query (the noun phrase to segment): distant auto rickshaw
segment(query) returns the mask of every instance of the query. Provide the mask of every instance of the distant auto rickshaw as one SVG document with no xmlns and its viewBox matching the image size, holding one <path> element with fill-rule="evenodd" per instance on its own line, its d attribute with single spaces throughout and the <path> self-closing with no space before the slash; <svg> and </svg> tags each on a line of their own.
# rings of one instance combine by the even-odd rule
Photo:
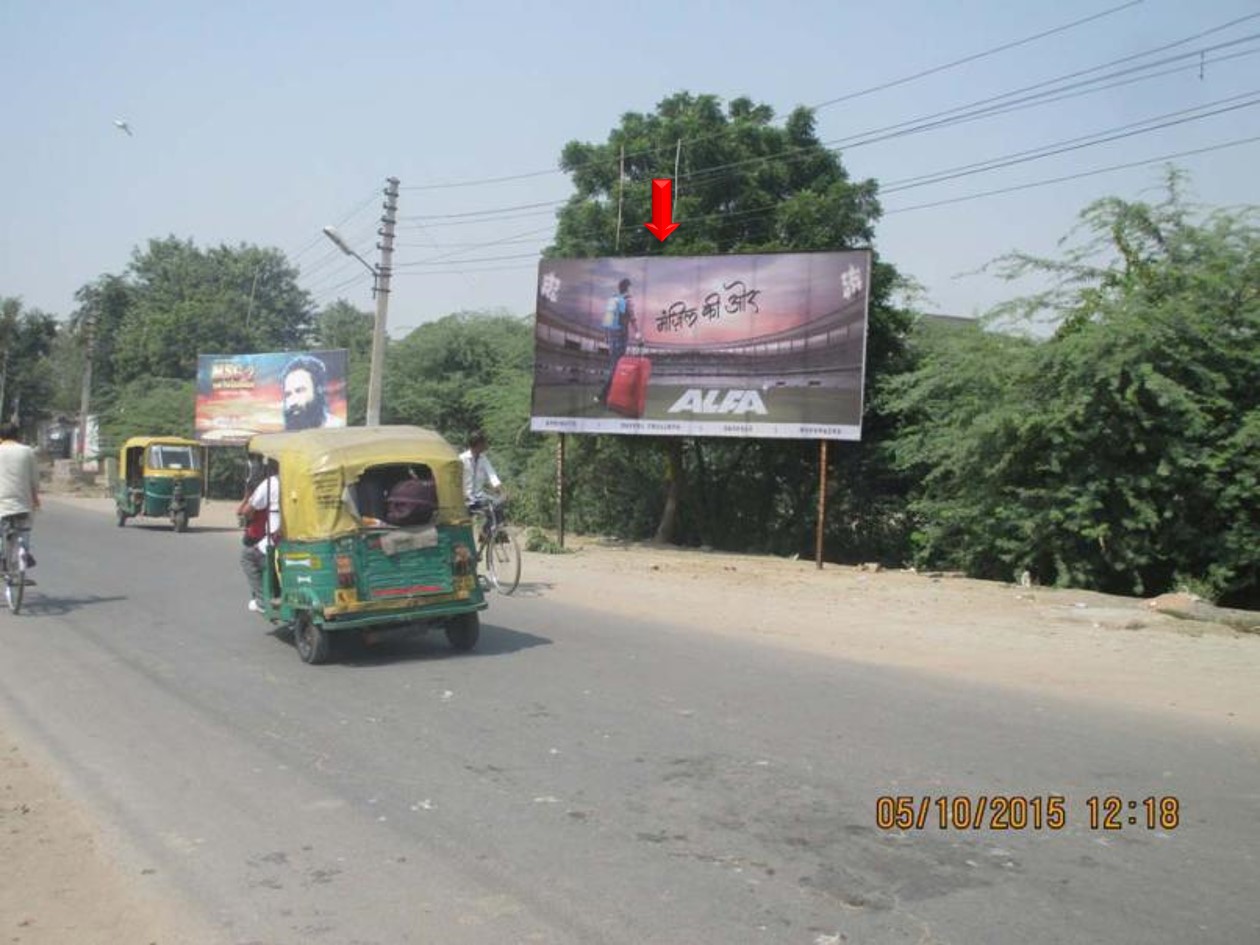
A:
<svg viewBox="0 0 1260 945">
<path fill-rule="evenodd" d="M 411 425 L 319 429 L 254 435 L 248 444 L 251 461 L 275 461 L 279 483 L 280 530 L 270 539 L 263 576 L 263 615 L 274 623 L 291 627 L 300 659 L 310 664 L 324 663 L 332 653 L 333 637 L 353 633 L 373 638 L 385 631 L 422 632 L 441 627 L 454 650 L 471 651 L 479 639 L 479 612 L 488 606 L 477 578 L 476 546 L 462 488 L 462 465 L 454 448 L 436 432 Z"/>
<path fill-rule="evenodd" d="M 196 441 L 172 436 L 141 436 L 128 439 L 120 449 L 118 477 L 115 493 L 117 522 L 120 527 L 131 517 L 169 518 L 175 531 L 182 532 L 187 529 L 189 520 L 199 515 L 204 491 L 204 447 Z"/>
</svg>

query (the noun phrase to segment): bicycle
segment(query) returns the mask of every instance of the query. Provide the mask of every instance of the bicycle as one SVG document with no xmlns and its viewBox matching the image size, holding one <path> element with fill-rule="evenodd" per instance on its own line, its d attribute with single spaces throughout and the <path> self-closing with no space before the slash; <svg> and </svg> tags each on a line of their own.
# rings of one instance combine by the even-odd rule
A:
<svg viewBox="0 0 1260 945">
<path fill-rule="evenodd" d="M 521 570 L 521 553 L 517 539 L 508 526 L 505 509 L 505 500 L 488 500 L 474 511 L 481 523 L 478 532 L 478 559 L 484 562 L 485 577 L 493 588 L 506 596 L 512 594 L 519 585 Z"/>
<path fill-rule="evenodd" d="M 4 516 L 2 520 L 2 531 L 3 551 L 0 555 L 0 571 L 3 575 L 4 592 L 7 605 L 13 614 L 19 613 L 22 603 L 25 588 L 28 582 L 26 575 L 29 553 L 26 536 L 15 520 L 21 516 Z"/>
</svg>

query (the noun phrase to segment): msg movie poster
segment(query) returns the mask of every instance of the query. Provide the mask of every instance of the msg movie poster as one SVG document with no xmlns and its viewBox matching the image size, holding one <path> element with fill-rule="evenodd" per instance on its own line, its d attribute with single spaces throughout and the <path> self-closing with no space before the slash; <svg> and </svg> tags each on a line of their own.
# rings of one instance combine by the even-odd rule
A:
<svg viewBox="0 0 1260 945">
<path fill-rule="evenodd" d="M 343 349 L 318 350 L 231 355 L 199 354 L 195 416 L 195 435 L 201 442 L 222 444 L 242 444 L 257 433 L 347 425 L 347 351 Z"/>
<path fill-rule="evenodd" d="M 531 430 L 546 432 L 605 433 L 859 440 L 861 431 L 871 258 L 870 250 L 828 252 L 543 260 L 539 265 Z"/>
</svg>

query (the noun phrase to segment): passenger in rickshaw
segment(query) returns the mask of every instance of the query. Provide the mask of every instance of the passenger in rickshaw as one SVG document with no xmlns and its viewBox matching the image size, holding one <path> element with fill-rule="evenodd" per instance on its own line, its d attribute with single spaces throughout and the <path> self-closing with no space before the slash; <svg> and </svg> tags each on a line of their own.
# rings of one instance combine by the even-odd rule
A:
<svg viewBox="0 0 1260 945">
<path fill-rule="evenodd" d="M 250 587 L 251 597 L 247 608 L 252 612 L 262 613 L 263 573 L 274 537 L 278 535 L 280 527 L 280 485 L 277 462 L 268 459 L 263 470 L 263 478 L 237 508 L 237 515 L 244 519 L 253 519 L 253 512 L 267 510 L 266 528 L 259 535 L 247 526 L 240 562 Z"/>
<path fill-rule="evenodd" d="M 429 525 L 438 507 L 436 483 L 431 468 L 421 464 L 383 466 L 372 468 L 347 492 L 346 500 L 356 516 L 366 524 L 386 524 L 399 526 Z"/>
<path fill-rule="evenodd" d="M 386 521 L 392 525 L 402 526 L 426 525 L 431 521 L 437 506 L 436 486 L 432 478 L 409 477 L 400 480 L 390 488 L 386 502 Z"/>
</svg>

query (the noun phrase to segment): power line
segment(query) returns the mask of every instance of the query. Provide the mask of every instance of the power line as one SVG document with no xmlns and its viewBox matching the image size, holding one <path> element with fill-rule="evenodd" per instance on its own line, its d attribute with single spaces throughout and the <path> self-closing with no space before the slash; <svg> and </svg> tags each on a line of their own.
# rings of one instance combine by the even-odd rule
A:
<svg viewBox="0 0 1260 945">
<path fill-rule="evenodd" d="M 880 188 L 879 193 L 883 195 L 991 171 L 1119 140 L 1227 113 L 1260 104 L 1260 97 L 1238 103 L 1238 99 L 1257 95 L 1256 90 L 1204 105 L 1172 112 L 1087 135 L 1047 144 L 1037 148 L 1000 156 L 976 164 L 946 169 L 915 178 L 908 178 Z M 693 223 L 716 219 L 731 219 L 775 212 L 781 204 L 775 203 L 738 211 L 722 211 L 690 217 L 679 218 L 678 223 Z M 401 264 L 408 267 L 417 268 L 437 264 L 461 253 L 454 251 L 430 260 Z M 519 254 L 512 256 L 485 257 L 454 261 L 460 263 L 531 257 L 536 254 Z M 491 241 L 472 248 L 481 248 L 504 241 Z"/>
<path fill-rule="evenodd" d="M 340 228 L 344 226 L 348 221 L 361 212 L 377 198 L 378 191 L 374 189 L 367 197 L 344 215 L 335 225 Z M 313 248 L 323 242 L 325 238 L 321 232 L 290 257 L 290 261 L 294 263 Z"/>
<path fill-rule="evenodd" d="M 1011 42 L 897 79 L 860 90 L 810 106 L 811 111 L 817 111 L 830 106 L 892 88 L 1009 50 L 1034 42 L 1039 39 L 1054 35 L 1114 14 L 1140 4 L 1142 0 L 1131 1 L 1101 12 L 1043 32 Z"/>
<path fill-rule="evenodd" d="M 1114 87 L 1258 53 L 1253 50 L 1218 57 L 1196 64 L 1116 81 L 1108 81 L 1163 65 L 1201 56 L 1205 53 L 1260 39 L 1260 32 L 1213 46 L 1204 47 L 1151 63 L 1107 74 L 1076 84 L 1046 89 L 1050 86 L 1182 44 L 1189 40 L 1181 40 L 1017 89 L 916 118 L 819 143 L 825 150 L 837 153 L 920 133 L 1107 90 Z M 449 220 L 443 225 L 461 225 L 526 218 L 545 214 L 548 210 L 531 210 L 527 208 L 554 208 L 566 204 L 571 198 L 559 200 L 486 209 L 442 216 L 415 216 L 412 220 Z M 697 169 L 681 176 L 691 184 L 708 183 L 730 176 L 721 172 L 770 162 L 812 157 L 818 154 L 818 146 L 812 145 Z M 1260 15 L 1254 14 L 1194 35 L 1191 40 Z M 1038 89 L 1047 90 L 1021 99 L 1014 97 Z M 1095 88 L 1080 88 L 1106 82 Z"/>
<path fill-rule="evenodd" d="M 342 282 L 324 289 L 316 293 L 312 293 L 315 297 L 316 302 L 321 302 L 338 293 L 343 289 L 370 277 L 370 274 L 360 269 L 351 277 Z"/>
<path fill-rule="evenodd" d="M 1061 154 L 1211 117 L 1260 104 L 1260 98 L 1227 106 L 1223 104 L 1260 94 L 1258 89 L 1205 105 L 1176 111 L 1116 128 L 983 161 L 888 183 L 880 187 L 881 195 L 938 183 Z M 1223 106 L 1199 115 L 1187 114 L 1201 111 L 1216 105 Z"/>
<path fill-rule="evenodd" d="M 1012 98 L 1022 93 L 1058 83 L 1133 58 L 1129 57 L 1086 70 L 1072 73 L 1019 89 L 876 129 L 822 142 L 822 146 L 830 151 L 839 152 L 964 123 L 983 118 L 1062 100 L 1065 96 L 1060 93 L 1168 63 L 1198 56 L 1205 52 L 1260 38 L 1260 33 L 1213 47 L 1207 47 L 1154 63 L 1121 71 L 1072 85 L 1051 89 L 1022 99 Z M 777 160 L 789 160 L 816 155 L 818 150 L 812 145 L 795 148 L 775 155 L 755 157 L 699 169 L 684 177 L 692 184 L 704 182 L 722 171 Z M 1074 95 L 1090 94 L 1113 86 L 1104 85 L 1097 89 L 1087 89 Z M 1140 78 L 1153 78 L 1164 73 Z"/>
<path fill-rule="evenodd" d="M 418 243 L 396 242 L 394 246 L 399 247 L 417 248 L 433 250 L 458 250 L 484 247 L 486 242 L 442 242 Z M 497 240 L 495 244 L 507 244 L 536 243 L 537 239 L 515 238 L 506 238 L 501 240 Z M 546 230 L 550 231 L 551 227 L 547 226 Z"/>
<path fill-rule="evenodd" d="M 811 107 L 815 110 L 845 100 L 904 83 L 969 62 L 1073 28 L 1113 14 L 1139 4 L 1144 0 L 1130 0 L 1125 3 L 1085 18 L 1081 19 L 973 54 L 958 61 L 886 83 L 881 86 L 848 94 Z M 405 187 L 404 190 L 436 190 L 472 187 L 510 182 L 567 172 L 561 168 L 546 169 L 484 178 Z M 731 133 L 731 128 L 721 131 L 684 140 L 684 145 L 692 145 Z M 633 159 L 653 154 L 666 149 L 662 147 L 625 154 L 626 158 Z M 602 163 L 611 163 L 612 159 L 587 161 L 574 170 Z M 668 149 L 674 148 L 676 144 L 669 144 Z"/>
<path fill-rule="evenodd" d="M 537 208 L 554 206 L 557 201 L 547 201 L 483 210 L 468 211 L 450 214 L 432 214 L 410 215 L 399 218 L 412 222 L 419 221 L 444 221 L 515 211 L 537 209 Z"/>
<path fill-rule="evenodd" d="M 462 255 L 462 253 L 473 249 L 487 248 L 511 242 L 515 242 L 523 238 L 552 232 L 553 227 L 549 225 L 501 238 L 473 244 L 463 250 L 454 250 L 423 261 L 429 263 L 447 260 L 454 256 Z"/>
<path fill-rule="evenodd" d="M 992 196 L 1017 192 L 1121 170 L 1161 163 L 1179 158 L 1200 155 L 1252 143 L 1260 142 L 1260 136 L 1247 137 L 1200 148 L 1177 152 L 1153 158 L 1113 165 L 1082 172 L 962 196 L 885 210 L 885 216 L 900 213 L 960 203 Z"/>
<path fill-rule="evenodd" d="M 460 264 L 522 259 L 527 258 L 539 258 L 539 252 L 523 253 L 454 260 Z M 430 260 L 395 264 L 394 270 L 438 265 L 442 265 L 447 260 Z"/>
<path fill-rule="evenodd" d="M 515 265 L 513 266 L 495 266 L 472 269 L 455 269 L 419 272 L 405 272 L 397 273 L 400 277 L 407 276 L 423 276 L 427 277 L 437 275 L 461 275 L 476 274 L 486 272 L 516 271 L 531 270 L 537 268 L 533 265 Z"/>
<path fill-rule="evenodd" d="M 1162 163 L 1180 158 L 1201 155 L 1253 143 L 1260 142 L 1260 135 L 1128 162 L 1116 164 L 1084 171 L 956 197 L 886 210 L 884 215 L 889 215 L 960 203 L 1042 187 L 1117 171 Z M 477 268 L 455 268 L 444 270 L 430 270 L 396 273 L 400 276 L 472 275 L 494 272 L 533 270 L 533 265 L 513 266 L 481 266 Z M 774 204 L 741 211 L 717 213 L 688 218 L 685 223 L 720 217 L 727 218 L 755 215 L 774 211 L 778 205 Z M 325 296 L 362 278 L 357 276 L 324 292 Z"/>
</svg>

